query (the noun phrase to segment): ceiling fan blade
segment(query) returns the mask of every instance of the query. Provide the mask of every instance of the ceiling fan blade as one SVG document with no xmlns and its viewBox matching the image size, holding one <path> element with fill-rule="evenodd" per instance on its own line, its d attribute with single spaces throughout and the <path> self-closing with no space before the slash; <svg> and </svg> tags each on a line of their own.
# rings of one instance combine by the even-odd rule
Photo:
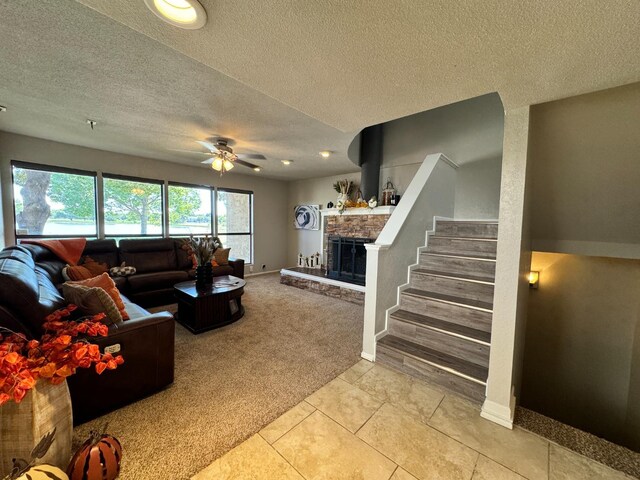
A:
<svg viewBox="0 0 640 480">
<path fill-rule="evenodd" d="M 261 154 L 255 154 L 240 153 L 236 154 L 239 159 L 251 159 L 262 160 L 266 160 L 265 156 Z"/>
<path fill-rule="evenodd" d="M 214 157 L 212 157 L 206 160 L 201 162 L 203 164 L 212 164 L 214 161 Z"/>
<path fill-rule="evenodd" d="M 211 152 L 205 152 L 189 150 L 175 149 L 170 149 L 170 151 L 183 153 L 187 153 L 201 155 L 211 155 Z"/>
<path fill-rule="evenodd" d="M 262 168 L 257 165 L 238 159 L 233 162 L 236 164 L 237 164 L 253 169 L 258 168 Z"/>
<path fill-rule="evenodd" d="M 195 142 L 203 146 L 208 149 L 212 153 L 218 152 L 219 150 L 213 143 L 206 141 L 199 141 L 199 140 Z"/>
</svg>

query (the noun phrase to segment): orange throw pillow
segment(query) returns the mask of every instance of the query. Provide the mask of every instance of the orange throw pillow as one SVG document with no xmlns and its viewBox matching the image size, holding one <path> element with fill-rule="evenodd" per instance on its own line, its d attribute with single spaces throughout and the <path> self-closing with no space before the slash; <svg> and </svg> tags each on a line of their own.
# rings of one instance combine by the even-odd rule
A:
<svg viewBox="0 0 640 480">
<path fill-rule="evenodd" d="M 72 281 L 76 281 L 85 280 L 94 277 L 94 274 L 91 273 L 90 270 L 83 266 L 66 266 L 65 269 L 66 276 Z"/>
<path fill-rule="evenodd" d="M 100 275 L 103 273 L 108 272 L 109 268 L 107 264 L 103 263 L 97 262 L 90 257 L 86 256 L 82 265 L 84 267 L 91 272 L 92 276 Z M 76 279 L 71 279 L 74 280 Z"/>
<path fill-rule="evenodd" d="M 125 307 L 118 290 L 112 278 L 106 272 L 98 276 L 84 280 L 69 282 L 73 284 L 83 285 L 89 287 L 99 287 L 105 290 L 113 300 L 121 314 L 123 320 L 127 320 L 130 318 L 125 309 Z"/>
<path fill-rule="evenodd" d="M 214 252 L 214 257 L 218 265 L 228 265 L 229 263 L 229 257 L 230 249 L 232 248 L 217 248 Z"/>
</svg>

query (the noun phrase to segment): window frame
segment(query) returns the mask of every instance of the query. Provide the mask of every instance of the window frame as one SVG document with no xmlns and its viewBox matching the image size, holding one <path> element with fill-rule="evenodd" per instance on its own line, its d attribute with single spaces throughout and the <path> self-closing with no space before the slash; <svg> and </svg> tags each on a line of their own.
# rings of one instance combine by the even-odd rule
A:
<svg viewBox="0 0 640 480">
<path fill-rule="evenodd" d="M 16 168 L 53 173 L 77 175 L 93 177 L 94 189 L 94 211 L 95 235 L 87 236 L 85 238 L 99 238 L 99 217 L 98 194 L 98 173 L 93 171 L 34 163 L 16 160 L 10 160 L 11 176 L 11 198 L 13 214 L 13 228 L 14 238 L 17 244 L 20 240 L 29 239 L 66 238 L 78 238 L 82 234 L 54 235 L 40 234 L 36 235 L 24 234 L 18 234 L 17 227 L 17 222 L 16 199 L 14 191 L 15 185 L 15 173 L 14 168 Z"/>
<path fill-rule="evenodd" d="M 248 266 L 253 264 L 254 256 L 254 220 L 253 203 L 254 192 L 251 190 L 247 190 L 228 188 L 217 188 L 216 186 L 215 191 L 214 203 L 216 207 L 215 216 L 215 237 L 226 236 L 249 236 L 250 259 L 246 262 Z M 245 194 L 249 196 L 249 228 L 248 232 L 218 232 L 218 217 L 217 212 L 218 192 L 232 193 Z"/>
<path fill-rule="evenodd" d="M 102 237 L 105 239 L 119 239 L 140 238 L 169 238 L 168 232 L 165 228 L 165 220 L 167 200 L 167 192 L 165 192 L 165 180 L 151 179 L 147 178 L 102 172 L 101 180 L 102 202 L 102 219 L 103 226 Z M 161 229 L 161 233 L 133 234 L 106 234 L 105 208 L 104 210 L 106 197 L 105 188 L 105 179 L 109 179 L 142 183 L 146 183 L 160 186 L 161 200 L 161 205 L 160 209 L 161 215 L 161 219 L 160 223 Z"/>
<path fill-rule="evenodd" d="M 202 185 L 186 183 L 182 182 L 168 181 L 166 185 L 167 192 L 166 193 L 166 199 L 167 231 L 167 238 L 171 237 L 169 213 L 170 206 L 169 197 L 169 187 L 174 186 L 178 187 L 209 190 L 209 194 L 211 205 L 211 211 L 210 215 L 211 227 L 209 235 L 214 236 L 214 232 L 216 231 L 217 219 L 215 204 L 216 198 L 215 187 L 210 185 Z M 190 236 L 185 234 L 184 235 L 176 234 L 172 236 L 180 238 Z M 203 235 L 201 234 L 196 234 L 195 236 Z"/>
<path fill-rule="evenodd" d="M 110 173 L 102 171 L 94 171 L 29 162 L 18 160 L 10 160 L 11 174 L 11 190 L 10 195 L 13 213 L 13 227 L 14 239 L 16 243 L 23 239 L 66 238 L 76 238 L 81 236 L 91 239 L 154 238 L 172 238 L 170 232 L 169 207 L 169 187 L 174 186 L 209 190 L 211 202 L 211 235 L 216 237 L 223 236 L 249 236 L 250 259 L 245 259 L 247 265 L 253 264 L 255 243 L 254 238 L 254 191 L 241 189 L 216 187 L 215 185 L 197 184 L 148 178 Z M 14 167 L 32 170 L 93 177 L 94 187 L 94 205 L 95 235 L 70 234 L 66 235 L 18 235 L 16 226 L 16 198 L 14 193 L 15 177 Z M 161 195 L 161 233 L 133 234 L 107 234 L 105 220 L 105 179 L 109 179 L 145 183 L 159 186 Z M 247 232 L 218 232 L 218 210 L 217 205 L 219 192 L 249 195 L 249 227 Z M 174 237 L 185 237 L 188 235 L 174 235 Z"/>
</svg>

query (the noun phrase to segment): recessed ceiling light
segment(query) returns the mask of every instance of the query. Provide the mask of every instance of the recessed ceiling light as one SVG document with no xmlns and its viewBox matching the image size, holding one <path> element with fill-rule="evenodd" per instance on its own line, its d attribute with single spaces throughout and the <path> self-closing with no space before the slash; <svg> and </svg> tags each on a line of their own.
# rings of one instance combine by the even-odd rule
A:
<svg viewBox="0 0 640 480">
<path fill-rule="evenodd" d="M 328 150 L 324 150 L 319 152 L 320 156 L 322 156 L 324 158 L 329 158 L 332 152 Z"/>
<path fill-rule="evenodd" d="M 261 168 L 259 167 L 255 167 L 252 169 L 256 172 L 260 172 L 261 170 Z"/>
<path fill-rule="evenodd" d="M 155 14 L 164 21 L 178 27 L 186 29 L 198 29 L 204 26 L 207 20 L 206 12 L 201 4 L 196 0 L 144 0 L 148 8 Z"/>
<path fill-rule="evenodd" d="M 285 165 L 289 165 L 294 162 L 290 160 L 281 160 L 281 163 Z"/>
<path fill-rule="evenodd" d="M 7 111 L 7 107 L 5 106 L 0 105 L 0 112 L 5 112 Z"/>
</svg>

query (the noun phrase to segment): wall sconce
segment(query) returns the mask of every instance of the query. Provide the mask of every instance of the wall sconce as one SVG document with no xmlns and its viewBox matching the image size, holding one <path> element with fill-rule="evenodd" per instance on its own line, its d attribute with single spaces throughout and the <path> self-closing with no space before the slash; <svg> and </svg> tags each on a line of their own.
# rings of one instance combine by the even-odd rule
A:
<svg viewBox="0 0 640 480">
<path fill-rule="evenodd" d="M 538 288 L 539 280 L 539 272 L 537 271 L 530 271 L 529 275 L 528 276 L 529 283 L 529 287 L 533 289 L 537 289 Z"/>
</svg>

